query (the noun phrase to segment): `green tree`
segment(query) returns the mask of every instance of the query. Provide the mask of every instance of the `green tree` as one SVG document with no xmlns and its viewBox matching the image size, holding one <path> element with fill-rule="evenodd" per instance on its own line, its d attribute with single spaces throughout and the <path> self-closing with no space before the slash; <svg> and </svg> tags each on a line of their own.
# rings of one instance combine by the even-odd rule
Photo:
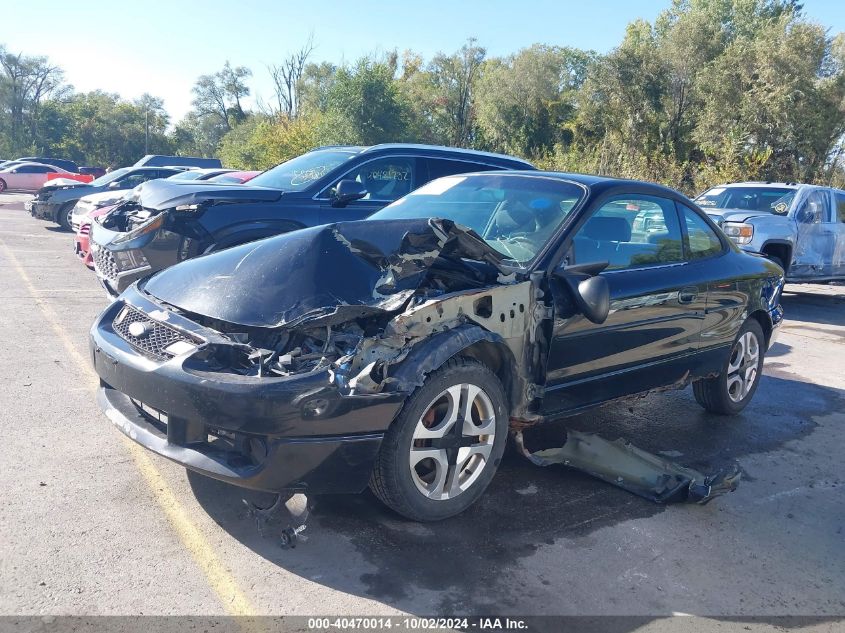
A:
<svg viewBox="0 0 845 633">
<path fill-rule="evenodd" d="M 476 40 L 471 39 L 458 51 L 449 55 L 440 52 L 426 65 L 421 57 L 409 51 L 404 52 L 403 71 L 399 83 L 411 116 L 409 122 L 413 136 L 421 140 L 466 148 L 474 143 L 476 126 L 474 102 L 476 85 L 480 69 L 486 53 L 485 49 L 477 45 Z"/>
<path fill-rule="evenodd" d="M 395 81 L 396 62 L 395 58 L 384 60 L 362 58 L 353 68 L 340 68 L 336 73 L 333 84 L 327 96 L 326 115 L 322 121 L 319 136 L 326 143 L 343 143 L 368 145 L 376 143 L 405 140 L 407 136 L 406 122 L 408 114 Z"/>
<path fill-rule="evenodd" d="M 541 155 L 551 150 L 556 143 L 569 142 L 571 135 L 567 127 L 574 119 L 576 94 L 584 82 L 591 54 L 577 49 L 536 44 L 504 59 L 491 59 L 484 64 L 478 84 L 475 108 L 484 145 L 492 149 L 527 156 Z"/>
</svg>

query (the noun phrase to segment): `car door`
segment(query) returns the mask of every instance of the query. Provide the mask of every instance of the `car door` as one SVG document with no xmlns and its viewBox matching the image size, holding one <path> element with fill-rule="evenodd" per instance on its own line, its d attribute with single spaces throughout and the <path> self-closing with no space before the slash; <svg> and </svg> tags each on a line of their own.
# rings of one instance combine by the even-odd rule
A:
<svg viewBox="0 0 845 633">
<path fill-rule="evenodd" d="M 325 223 L 363 219 L 420 186 L 420 159 L 412 156 L 392 156 L 376 158 L 362 162 L 353 167 L 317 195 L 320 202 L 320 222 Z M 365 186 L 367 193 L 363 198 L 353 201 L 342 207 L 331 206 L 332 191 L 339 181 L 348 179 L 358 181 Z"/>
<path fill-rule="evenodd" d="M 40 187 L 37 183 L 38 176 L 36 172 L 36 166 L 32 165 L 20 165 L 14 172 L 9 184 L 10 188 L 32 191 Z"/>
<path fill-rule="evenodd" d="M 840 278 L 845 278 L 845 191 L 834 190 L 835 216 L 834 218 L 835 222 L 831 228 L 835 234 L 835 242 L 834 255 L 832 264 L 833 270 L 833 275 Z"/>
<path fill-rule="evenodd" d="M 43 165 L 45 166 L 34 166 L 31 176 L 30 189 L 35 190 L 40 189 L 47 181 L 48 174 L 58 172 L 55 168 L 51 166 Z"/>
<path fill-rule="evenodd" d="M 837 224 L 834 220 L 831 196 L 831 190 L 823 188 L 813 188 L 806 193 L 798 203 L 793 217 L 796 224 L 796 241 L 788 277 L 796 279 L 830 278 L 834 275 L 834 254 L 837 241 Z"/>
<path fill-rule="evenodd" d="M 564 268 L 608 261 L 608 267 L 600 274 L 608 281 L 611 297 L 610 314 L 603 324 L 592 323 L 574 309 L 571 294 L 564 281 L 554 274 L 550 281 L 555 313 L 547 367 L 547 377 L 543 408 L 546 415 L 571 410 L 671 383 L 683 377 L 683 363 L 677 362 L 696 353 L 706 303 L 707 279 L 690 279 L 684 255 L 684 238 L 677 210 L 672 200 L 639 194 L 615 195 L 601 203 L 574 235 L 571 247 L 563 263 Z"/>
<path fill-rule="evenodd" d="M 683 203 L 676 203 L 681 217 L 685 236 L 685 246 L 686 258 L 689 263 L 686 269 L 687 283 L 698 287 L 700 296 L 706 301 L 698 306 L 704 310 L 696 362 L 692 368 L 700 373 L 713 370 L 712 363 L 720 364 L 723 359 L 719 349 L 731 344 L 746 315 L 748 298 L 738 285 L 739 281 L 731 270 L 724 266 L 721 258 L 729 252 L 724 236 L 719 234 L 698 211 Z"/>
</svg>

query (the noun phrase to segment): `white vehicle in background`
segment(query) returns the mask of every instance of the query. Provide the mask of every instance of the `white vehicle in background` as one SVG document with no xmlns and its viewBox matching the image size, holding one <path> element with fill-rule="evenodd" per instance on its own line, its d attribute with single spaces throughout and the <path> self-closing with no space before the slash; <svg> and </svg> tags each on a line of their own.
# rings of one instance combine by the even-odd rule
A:
<svg viewBox="0 0 845 633">
<path fill-rule="evenodd" d="M 31 162 L 20 163 L 15 160 L 13 166 L 0 167 L 0 194 L 6 190 L 27 191 L 37 191 L 47 182 L 48 174 L 54 173 L 65 174 L 71 173 L 59 167 Z"/>
<path fill-rule="evenodd" d="M 783 267 L 788 282 L 825 282 L 845 279 L 845 191 L 827 187 L 795 183 L 757 182 L 744 182 L 721 185 L 708 189 L 694 200 L 722 229 L 731 240 L 744 250 L 763 254 Z"/>
<path fill-rule="evenodd" d="M 71 216 L 71 228 L 76 234 L 92 212 L 107 206 L 112 206 L 124 199 L 130 199 L 141 191 L 145 183 L 143 183 L 130 190 L 111 190 L 82 197 L 73 208 Z M 225 174 L 235 171 L 231 169 L 221 168 L 196 169 L 190 168 L 165 178 L 169 180 L 182 181 L 206 180 Z"/>
</svg>

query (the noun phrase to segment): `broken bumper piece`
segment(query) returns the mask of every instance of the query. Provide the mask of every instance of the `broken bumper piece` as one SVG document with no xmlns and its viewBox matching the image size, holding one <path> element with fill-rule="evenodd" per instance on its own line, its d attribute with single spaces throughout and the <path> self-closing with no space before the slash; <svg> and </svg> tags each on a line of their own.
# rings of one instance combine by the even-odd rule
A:
<svg viewBox="0 0 845 633">
<path fill-rule="evenodd" d="M 558 464 L 577 469 L 635 494 L 659 503 L 670 503 L 683 502 L 705 504 L 714 498 L 737 489 L 741 474 L 738 468 L 734 467 L 726 472 L 709 475 L 682 466 L 636 447 L 623 439 L 609 441 L 597 435 L 567 430 L 567 442 L 560 447 L 541 450 L 531 453 L 525 449 L 520 433 L 515 437 L 523 454 L 531 461 L 540 466 Z"/>
</svg>

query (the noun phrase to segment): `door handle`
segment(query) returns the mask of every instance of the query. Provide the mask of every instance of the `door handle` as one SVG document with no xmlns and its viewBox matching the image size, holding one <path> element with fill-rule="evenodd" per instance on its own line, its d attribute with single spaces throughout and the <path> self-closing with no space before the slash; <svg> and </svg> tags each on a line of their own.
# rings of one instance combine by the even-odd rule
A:
<svg viewBox="0 0 845 633">
<path fill-rule="evenodd" d="M 698 295 L 698 289 L 695 287 L 685 287 L 679 291 L 678 299 L 679 303 L 685 304 L 689 304 L 695 301 Z"/>
</svg>

